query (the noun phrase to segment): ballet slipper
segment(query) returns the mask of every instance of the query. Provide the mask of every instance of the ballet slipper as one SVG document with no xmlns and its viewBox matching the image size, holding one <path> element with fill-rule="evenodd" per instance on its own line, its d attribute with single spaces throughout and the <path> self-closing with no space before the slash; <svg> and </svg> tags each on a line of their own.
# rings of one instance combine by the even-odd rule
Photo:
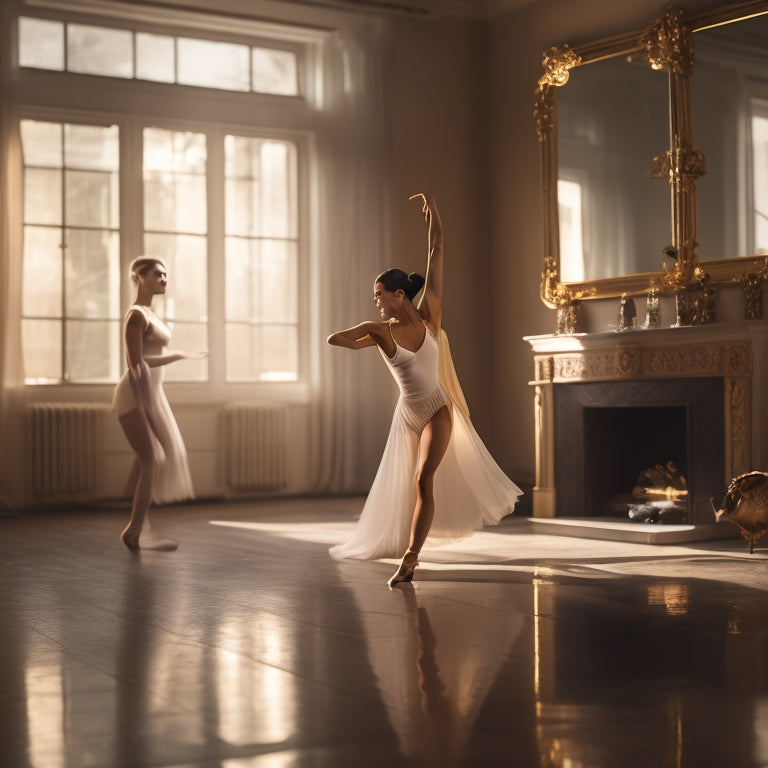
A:
<svg viewBox="0 0 768 768">
<path fill-rule="evenodd" d="M 396 572 L 387 582 L 390 588 L 401 582 L 411 582 L 415 569 L 418 564 L 418 552 L 408 549 L 405 553 L 399 566 Z"/>
</svg>

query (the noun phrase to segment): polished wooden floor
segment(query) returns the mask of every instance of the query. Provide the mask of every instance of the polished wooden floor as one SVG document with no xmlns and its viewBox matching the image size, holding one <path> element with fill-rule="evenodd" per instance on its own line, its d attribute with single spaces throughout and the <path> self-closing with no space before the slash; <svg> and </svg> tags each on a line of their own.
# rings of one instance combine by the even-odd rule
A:
<svg viewBox="0 0 768 768">
<path fill-rule="evenodd" d="M 153 530 L 179 539 L 178 551 L 129 553 L 118 541 L 126 509 L 63 510 L 0 516 L 0 764 L 5 768 L 337 768 L 378 766 L 624 768 L 768 766 L 768 558 L 761 548 L 751 557 L 740 538 L 664 547 L 534 534 L 526 519 L 514 518 L 461 542 L 426 549 L 413 583 L 389 591 L 385 582 L 394 569 L 393 562 L 335 562 L 326 551 L 352 528 L 360 498 L 185 505 L 156 511 Z"/>
</svg>

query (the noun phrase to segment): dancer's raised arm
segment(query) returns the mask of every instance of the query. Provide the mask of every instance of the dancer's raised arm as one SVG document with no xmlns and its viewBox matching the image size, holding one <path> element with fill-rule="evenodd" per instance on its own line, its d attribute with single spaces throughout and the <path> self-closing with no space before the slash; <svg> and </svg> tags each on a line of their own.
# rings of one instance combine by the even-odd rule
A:
<svg viewBox="0 0 768 768">
<path fill-rule="evenodd" d="M 423 204 L 422 210 L 427 224 L 428 248 L 425 289 L 416 308 L 423 319 L 430 324 L 435 332 L 440 331 L 442 314 L 443 272 L 444 255 L 443 234 L 442 224 L 434 196 L 430 193 L 420 193 L 408 199 L 422 198 Z"/>
</svg>

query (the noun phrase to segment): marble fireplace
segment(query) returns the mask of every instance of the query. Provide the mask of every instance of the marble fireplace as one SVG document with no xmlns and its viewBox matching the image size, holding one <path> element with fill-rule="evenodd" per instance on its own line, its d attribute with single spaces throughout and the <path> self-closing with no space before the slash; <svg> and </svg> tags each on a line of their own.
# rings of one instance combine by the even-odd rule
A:
<svg viewBox="0 0 768 768">
<path fill-rule="evenodd" d="M 715 524 L 710 499 L 720 500 L 731 478 L 750 469 L 764 469 L 768 453 L 763 426 L 768 412 L 767 384 L 768 332 L 765 322 L 752 322 L 589 334 L 533 336 L 525 338 L 533 350 L 535 376 L 530 384 L 534 391 L 536 478 L 533 494 L 533 516 L 542 518 L 611 516 L 610 499 L 630 493 L 641 470 L 671 461 L 686 478 L 688 488 L 686 522 L 695 526 Z"/>
</svg>

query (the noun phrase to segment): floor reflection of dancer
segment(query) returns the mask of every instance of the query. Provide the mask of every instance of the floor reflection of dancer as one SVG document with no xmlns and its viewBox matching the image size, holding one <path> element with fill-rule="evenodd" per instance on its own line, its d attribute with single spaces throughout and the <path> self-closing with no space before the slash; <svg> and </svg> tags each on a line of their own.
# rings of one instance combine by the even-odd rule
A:
<svg viewBox="0 0 768 768">
<path fill-rule="evenodd" d="M 488 735 L 488 713 L 495 710 L 490 696 L 512 654 L 528 647 L 526 611 L 511 598 L 518 586 L 509 578 L 479 579 L 474 569 L 468 580 L 455 580 L 450 583 L 426 581 L 413 585 L 403 585 L 387 594 L 377 596 L 350 562 L 338 561 L 337 566 L 341 584 L 351 593 L 365 643 L 367 660 L 406 764 L 427 768 L 454 768 L 483 765 L 483 734 Z"/>
<path fill-rule="evenodd" d="M 426 277 L 389 268 L 374 280 L 374 301 L 384 321 L 370 321 L 330 335 L 328 343 L 356 350 L 376 345 L 399 386 L 401 394 L 381 463 L 356 529 L 348 541 L 331 549 L 333 557 L 354 557 L 366 559 L 398 556 L 405 550 L 400 566 L 388 582 L 390 586 L 412 579 L 419 553 L 429 534 L 452 538 L 464 537 L 485 524 L 495 523 L 512 510 L 521 491 L 502 473 L 473 428 L 464 397 L 454 371 L 446 335 L 442 330 L 443 234 L 440 216 L 433 195 L 425 193 L 413 197 L 421 198 L 428 231 L 428 251 Z M 423 287 L 423 292 L 417 304 L 412 302 Z"/>
<path fill-rule="evenodd" d="M 165 350 L 170 338 L 170 328 L 150 309 L 153 297 L 166 291 L 167 277 L 165 263 L 154 257 L 139 257 L 130 265 L 130 275 L 137 288 L 136 302 L 126 312 L 123 328 L 128 368 L 115 389 L 113 404 L 123 430 L 135 454 L 135 460 L 127 486 L 133 497 L 131 516 L 128 524 L 121 534 L 121 541 L 131 550 L 138 549 L 149 506 L 153 501 L 159 504 L 185 500 L 194 496 L 185 446 L 162 386 L 162 366 L 183 359 L 201 359 L 207 356 L 206 350 L 192 353 Z M 140 544 L 143 548 L 176 549 L 176 542 L 167 540 Z"/>
</svg>

